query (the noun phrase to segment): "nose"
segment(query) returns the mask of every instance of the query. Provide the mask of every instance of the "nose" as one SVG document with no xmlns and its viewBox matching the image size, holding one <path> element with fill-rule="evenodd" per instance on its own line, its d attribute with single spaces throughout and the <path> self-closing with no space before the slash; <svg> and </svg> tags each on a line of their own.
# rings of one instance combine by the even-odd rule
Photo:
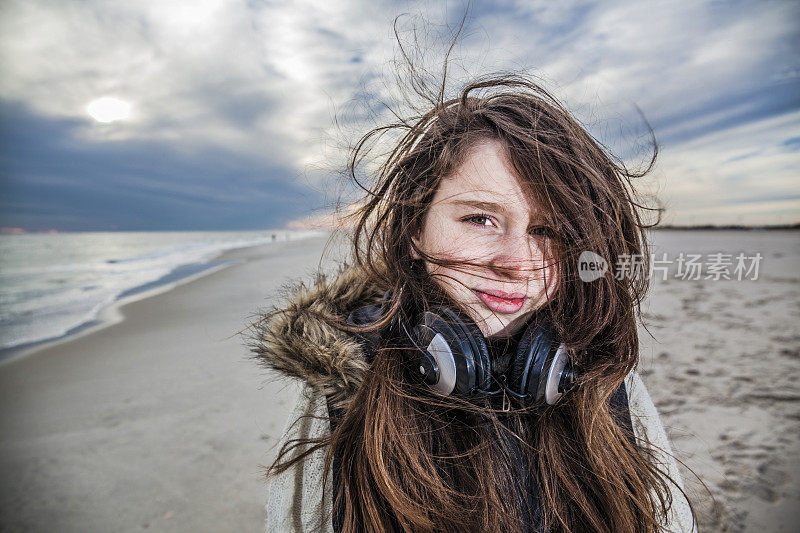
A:
<svg viewBox="0 0 800 533">
<path fill-rule="evenodd" d="M 534 276 L 534 258 L 536 254 L 536 246 L 530 236 L 526 234 L 521 236 L 507 235 L 498 240 L 497 245 L 487 264 L 492 272 L 499 276 L 511 279 L 528 279 Z"/>
</svg>

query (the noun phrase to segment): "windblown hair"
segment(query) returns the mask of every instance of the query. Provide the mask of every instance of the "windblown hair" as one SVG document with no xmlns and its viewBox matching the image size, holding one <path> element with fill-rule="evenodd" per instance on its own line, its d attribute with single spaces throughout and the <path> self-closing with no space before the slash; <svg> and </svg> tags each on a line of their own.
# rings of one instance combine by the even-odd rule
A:
<svg viewBox="0 0 800 533">
<path fill-rule="evenodd" d="M 330 467 L 335 449 L 340 455 L 340 479 L 335 501 L 344 531 L 476 531 L 515 532 L 532 523 L 542 531 L 650 532 L 659 530 L 670 507 L 672 480 L 654 460 L 647 442 L 633 443 L 613 417 L 609 399 L 638 361 L 637 319 L 647 286 L 648 252 L 642 208 L 631 181 L 652 169 L 657 151 L 654 137 L 652 157 L 643 171 L 633 171 L 614 158 L 545 89 L 525 78 L 511 75 L 473 81 L 454 99 L 444 99 L 442 89 L 426 114 L 366 133 L 353 150 L 349 170 L 353 180 L 374 137 L 391 128 L 403 135 L 378 169 L 358 212 L 352 242 L 352 261 L 378 286 L 392 291 L 383 320 L 367 328 L 387 331 L 405 310 L 440 299 L 455 307 L 423 267 L 422 260 L 459 269 L 459 264 L 425 254 L 414 242 L 439 183 L 453 174 L 479 142 L 498 141 L 516 177 L 548 228 L 547 257 L 558 265 L 557 288 L 545 306 L 582 377 L 577 388 L 553 406 L 514 410 L 502 422 L 490 404 L 440 396 L 411 379 L 410 363 L 419 359 L 397 336 L 387 335 L 355 396 L 333 432 L 324 438 L 288 443 L 270 469 L 279 474 L 316 449 L 326 448 Z M 589 249 L 613 266 L 631 256 L 642 260 L 623 276 L 608 275 L 587 284 L 578 276 L 578 256 Z M 294 446 L 313 444 L 309 451 L 288 459 Z M 337 317 L 327 317 L 338 328 L 354 332 Z M 518 498 L 537 486 L 535 502 Z M 531 276 L 533 272 L 494 272 L 498 275 Z M 514 444 L 522 453 L 518 457 L 507 452 Z"/>
</svg>

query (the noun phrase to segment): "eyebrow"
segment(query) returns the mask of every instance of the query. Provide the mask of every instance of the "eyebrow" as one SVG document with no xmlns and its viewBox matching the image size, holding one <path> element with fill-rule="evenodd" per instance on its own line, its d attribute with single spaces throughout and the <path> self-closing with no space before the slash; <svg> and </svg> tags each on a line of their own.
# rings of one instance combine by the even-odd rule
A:
<svg viewBox="0 0 800 533">
<path fill-rule="evenodd" d="M 507 213 L 507 209 L 502 205 L 497 203 L 477 200 L 471 200 L 455 199 L 448 202 L 454 205 L 462 205 L 472 207 L 483 210 L 503 213 Z"/>
</svg>

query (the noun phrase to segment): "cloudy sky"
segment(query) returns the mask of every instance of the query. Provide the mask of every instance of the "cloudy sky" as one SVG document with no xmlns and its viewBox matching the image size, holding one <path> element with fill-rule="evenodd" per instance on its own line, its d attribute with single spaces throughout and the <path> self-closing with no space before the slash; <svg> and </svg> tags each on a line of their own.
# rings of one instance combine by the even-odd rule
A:
<svg viewBox="0 0 800 533">
<path fill-rule="evenodd" d="M 0 226 L 39 230 L 164 230 L 276 228 L 330 208 L 343 187 L 337 173 L 347 141 L 383 120 L 380 102 L 391 102 L 396 89 L 391 60 L 398 56 L 391 23 L 401 13 L 400 28 L 407 37 L 417 27 L 428 58 L 439 58 L 450 26 L 464 13 L 465 1 L 444 2 L 197 0 L 81 1 L 4 0 L 0 6 Z M 635 164 L 643 131 L 638 105 L 654 128 L 662 149 L 657 167 L 642 189 L 657 195 L 667 209 L 666 222 L 681 224 L 718 223 L 786 223 L 800 221 L 800 5 L 796 2 L 750 2 L 510 1 L 474 3 L 457 49 L 451 85 L 455 88 L 469 77 L 503 69 L 524 69 L 540 78 L 601 141 Z M 109 96 L 130 105 L 128 117 L 105 124 L 88 114 L 87 105 Z"/>
</svg>

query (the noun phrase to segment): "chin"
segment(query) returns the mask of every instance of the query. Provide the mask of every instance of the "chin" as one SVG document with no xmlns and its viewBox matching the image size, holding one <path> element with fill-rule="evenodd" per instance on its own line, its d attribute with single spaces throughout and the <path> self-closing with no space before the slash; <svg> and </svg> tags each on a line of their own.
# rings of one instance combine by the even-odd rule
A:
<svg viewBox="0 0 800 533">
<path fill-rule="evenodd" d="M 510 336 L 515 332 L 521 324 L 517 319 L 522 317 L 523 315 L 520 316 L 500 321 L 496 318 L 492 316 L 488 317 L 481 317 L 478 324 L 482 332 L 485 337 L 496 336 Z"/>
</svg>

